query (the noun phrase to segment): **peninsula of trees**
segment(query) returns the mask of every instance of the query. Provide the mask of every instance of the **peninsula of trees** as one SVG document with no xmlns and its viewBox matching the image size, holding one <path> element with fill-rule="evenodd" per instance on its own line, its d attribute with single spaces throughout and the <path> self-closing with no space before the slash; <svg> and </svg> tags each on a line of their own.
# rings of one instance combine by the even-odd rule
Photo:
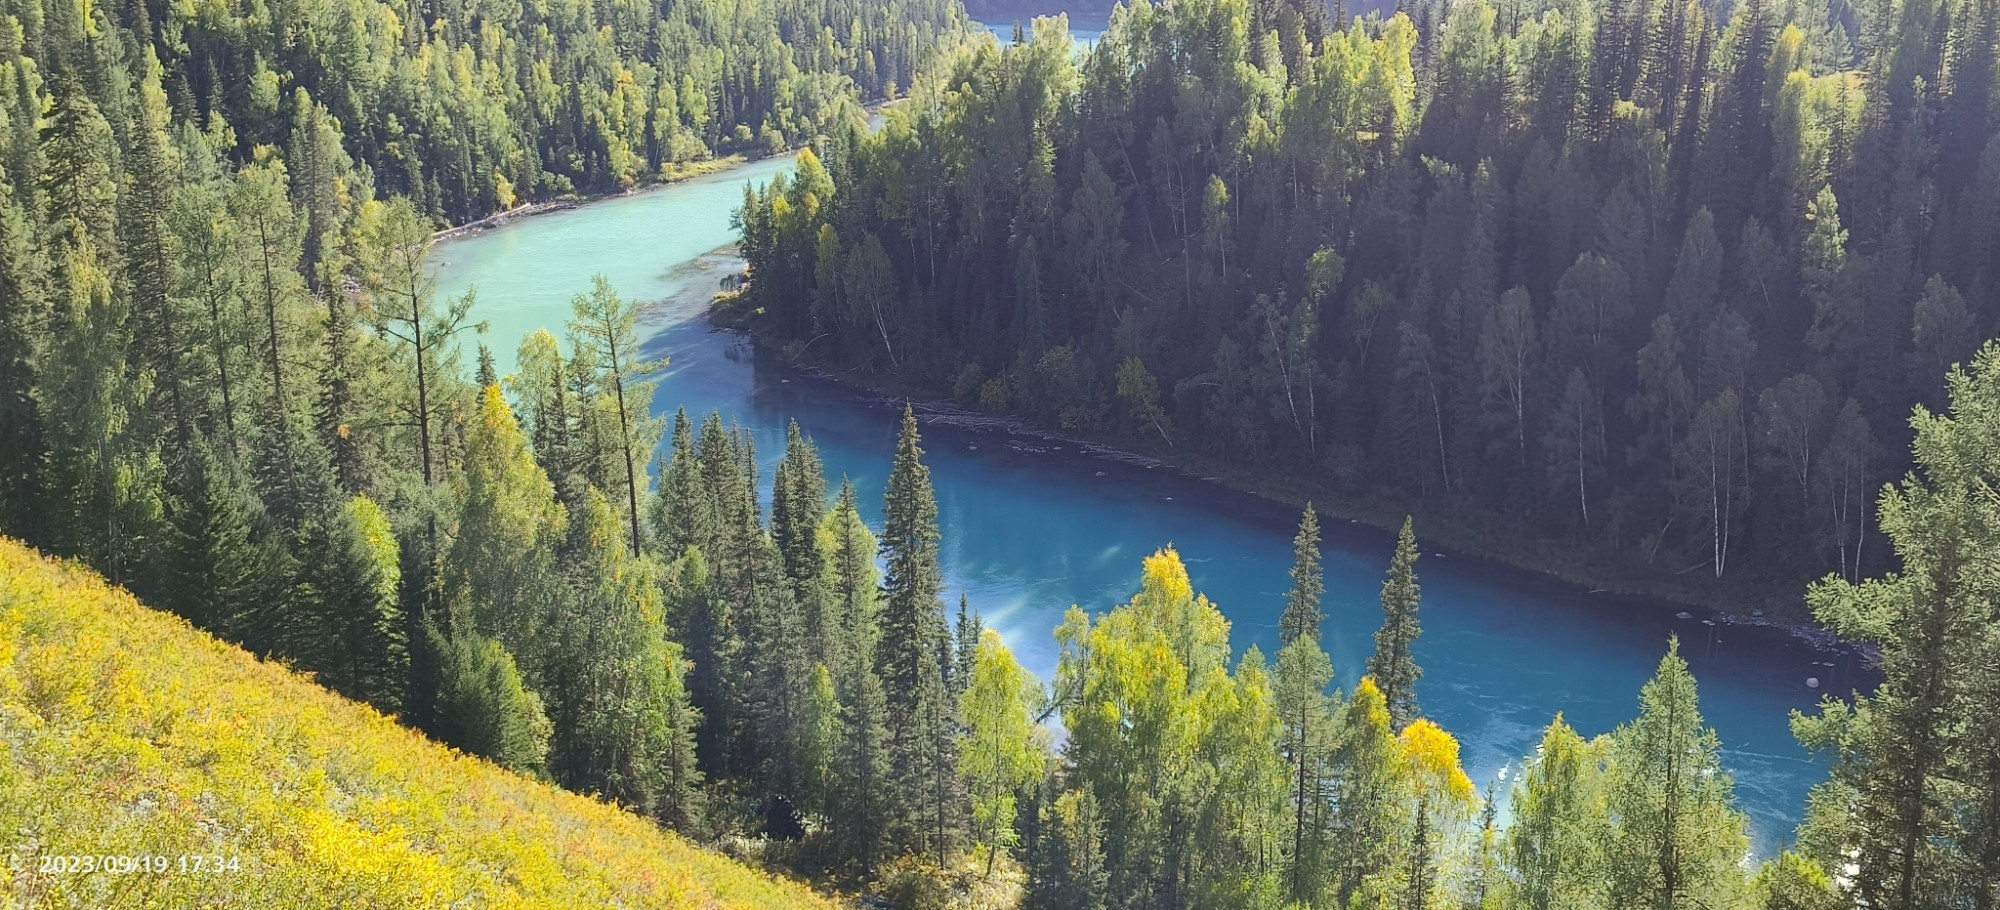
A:
<svg viewBox="0 0 2000 910">
<path fill-rule="evenodd" d="M 965 49 L 919 86 L 880 132 L 835 131 L 794 176 L 745 199 L 741 219 L 752 278 L 743 303 L 810 359 L 1052 427 L 1202 460 L 1294 489 L 1419 507 L 1504 549 L 1524 535 L 1590 543 L 1618 578 L 1671 579 L 1702 597 L 1733 588 L 1785 592 L 1830 571 L 1852 580 L 1894 563 L 1870 529 L 1875 488 L 1908 468 L 1908 408 L 1943 401 L 1942 376 L 2000 324 L 1994 253 L 2000 227 L 2000 155 L 1993 100 L 2000 10 L 1985 0 L 1910 2 L 1413 0 L 1388 17 L 1327 19 L 1318 0 L 1176 0 L 1129 5 L 1088 53 L 1072 45 L 1058 21 L 1039 22 L 1024 45 Z"/>
</svg>

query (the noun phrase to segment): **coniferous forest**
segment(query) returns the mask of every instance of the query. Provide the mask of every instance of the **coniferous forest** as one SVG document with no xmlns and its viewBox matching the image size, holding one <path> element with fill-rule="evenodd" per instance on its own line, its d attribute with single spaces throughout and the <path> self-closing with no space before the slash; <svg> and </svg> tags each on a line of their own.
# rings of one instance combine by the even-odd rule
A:
<svg viewBox="0 0 2000 910">
<path fill-rule="evenodd" d="M 1694 591 L 1791 591 L 1830 571 L 1852 580 L 1895 563 L 1873 530 L 1875 489 L 1908 469 L 1910 406 L 1941 406 L 1944 374 L 2000 326 L 1994 279 L 2000 163 L 1992 101 L 2000 11 L 1980 2 L 1415 2 L 1340 30 L 1313 0 L 1217 0 L 1132 6 L 1087 55 L 1049 26 L 1009 51 L 990 46 L 956 54 L 878 134 L 841 130 L 824 141 L 819 166 L 744 203 L 745 250 L 757 279 L 747 295 L 776 337 L 816 342 L 807 360 L 878 375 L 976 408 L 1294 484 L 1321 497 L 1382 496 L 1475 531 L 1460 537 L 1502 550 L 1519 534 L 1590 542 L 1613 567 L 1591 577 L 1720 580 Z"/>
<path fill-rule="evenodd" d="M 467 754 L 621 807 L 711 848 L 869 907 L 1812 910 L 1986 910 L 2000 906 L 2000 494 L 2000 275 L 2000 7 L 1993 0 L 1425 2 L 1358 19 L 1310 0 L 1175 0 L 1127 5 L 1088 53 L 1046 20 L 1003 50 L 952 0 L 677 0 L 652 6 L 272 0 L 201 4 L 0 2 L 0 533 L 91 568 L 147 603 Z M 906 404 L 880 502 L 830 472 L 796 422 L 769 479 L 754 436 L 721 414 L 669 413 L 635 300 L 604 278 L 574 289 L 560 333 L 490 338 L 475 294 L 442 295 L 429 253 L 439 230 L 531 202 L 615 192 L 801 146 L 796 174 L 746 192 L 738 220 L 748 279 L 718 307 L 793 358 L 1057 429 L 1304 484 L 1331 505 L 1364 500 L 1407 513 L 1379 591 L 1381 619 L 1358 685 L 1335 689 L 1318 511 L 1300 515 L 1276 653 L 1244 647 L 1167 540 L 1142 561 L 1129 600 L 1072 606 L 1056 629 L 1056 668 L 1040 679 L 947 583 L 940 510 L 916 409 Z M 1785 589 L 1825 629 L 1876 654 L 1881 684 L 1789 719 L 1830 772 L 1779 851 L 1757 855 L 1680 645 L 1667 641 L 1624 726 L 1593 739 L 1556 717 L 1507 781 L 1473 781 L 1419 697 L 1443 672 L 1422 667 L 1424 531 L 1431 518 L 1584 545 L 1647 572 Z M 92 710 L 48 684 L 70 652 L 17 649 L 30 617 L 0 589 L 0 846 L 16 857 L 88 843 L 35 788 L 36 752 Z M 226 826 L 119 790 L 121 754 L 159 730 L 92 745 L 119 811 L 228 845 Z M 92 906 L 83 887 L 20 871 L 0 892 L 27 907 Z M 861 105 L 904 97 L 871 132 Z"/>
</svg>

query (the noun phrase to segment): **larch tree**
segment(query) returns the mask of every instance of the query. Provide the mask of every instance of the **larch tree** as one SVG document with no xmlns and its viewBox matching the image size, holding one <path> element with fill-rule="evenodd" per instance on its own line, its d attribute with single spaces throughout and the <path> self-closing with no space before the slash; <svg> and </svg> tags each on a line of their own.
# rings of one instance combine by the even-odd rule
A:
<svg viewBox="0 0 2000 910">
<path fill-rule="evenodd" d="M 578 357 L 589 363 L 596 372 L 598 388 L 608 390 L 617 434 L 616 445 L 627 500 L 629 543 L 635 555 L 642 547 L 641 502 L 646 496 L 641 463 L 657 443 L 663 426 L 651 414 L 650 406 L 655 386 L 642 381 L 644 377 L 667 367 L 666 361 L 641 361 L 636 329 L 639 305 L 623 300 L 604 275 L 596 275 L 590 294 L 576 296 L 571 303 L 576 317 L 569 323 Z"/>
<path fill-rule="evenodd" d="M 1540 744 L 1515 785 L 1510 805 L 1513 817 L 1506 832 L 1505 855 L 1513 873 L 1507 895 L 1514 905 L 1552 910 L 1588 910 L 1605 905 L 1606 877 L 1605 863 L 1610 824 L 1605 803 L 1605 749 L 1603 743 L 1583 740 L 1559 715 L 1546 730 Z"/>
<path fill-rule="evenodd" d="M 1728 907 L 1745 886 L 1741 860 L 1747 851 L 1747 818 L 1733 807 L 1733 781 L 1720 762 L 1718 737 L 1702 720 L 1695 681 L 1674 640 L 1653 678 L 1641 689 L 1639 718 L 1610 735 L 1607 804 L 1612 820 L 1606 869 L 1610 905 L 1655 907 L 1664 910 Z"/>
<path fill-rule="evenodd" d="M 543 633 L 556 618 L 557 594 L 556 549 L 566 535 L 569 518 L 563 506 L 556 501 L 554 487 L 529 450 L 528 441 L 497 386 L 487 386 L 467 432 L 461 470 L 454 479 L 454 499 L 459 507 L 441 577 L 448 615 L 439 618 L 440 625 L 467 622 L 484 635 L 500 640 L 537 676 L 551 669 L 560 656 L 546 653 Z"/>
</svg>

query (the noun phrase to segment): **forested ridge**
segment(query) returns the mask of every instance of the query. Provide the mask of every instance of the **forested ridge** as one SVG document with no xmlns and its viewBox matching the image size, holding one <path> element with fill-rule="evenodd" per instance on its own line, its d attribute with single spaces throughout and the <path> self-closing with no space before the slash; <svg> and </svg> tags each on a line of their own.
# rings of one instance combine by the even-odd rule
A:
<svg viewBox="0 0 2000 910">
<path fill-rule="evenodd" d="M 1615 560 L 1596 580 L 1673 579 L 1685 596 L 1782 592 L 1831 570 L 1853 579 L 1894 559 L 1869 533 L 1874 489 L 1906 468 L 1909 405 L 1941 401 L 1941 377 L 2000 324 L 1994 292 L 2000 169 L 1992 100 L 2000 11 L 1982 0 L 1930 2 L 1413 2 L 1342 29 L 1311 0 L 1176 0 L 1125 8 L 1101 44 L 1081 55 L 1052 22 L 1021 47 L 968 49 L 923 84 L 880 133 L 833 132 L 793 179 L 745 200 L 742 218 L 753 280 L 743 302 L 807 359 L 1043 424 L 1198 460 L 1330 498 L 1385 500 L 1476 529 L 1469 547 L 1504 551 L 1522 535 L 1591 543 Z"/>
</svg>

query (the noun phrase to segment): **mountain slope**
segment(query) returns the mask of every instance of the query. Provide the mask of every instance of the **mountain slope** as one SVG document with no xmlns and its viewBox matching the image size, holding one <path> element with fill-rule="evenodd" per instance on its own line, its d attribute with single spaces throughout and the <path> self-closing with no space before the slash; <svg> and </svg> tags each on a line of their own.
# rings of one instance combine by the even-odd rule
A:
<svg viewBox="0 0 2000 910">
<path fill-rule="evenodd" d="M 0 878 L 0 907 L 485 907 L 832 908 L 832 901 L 707 852 L 614 807 L 519 777 L 437 745 L 374 712 L 146 607 L 84 568 L 48 560 L 12 540 L 0 539 L 0 856 L 13 861 L 12 879 Z M 167 871 L 47 872 L 41 856 L 156 856 Z M 224 859 L 222 871 L 182 871 L 197 855 Z"/>
</svg>

